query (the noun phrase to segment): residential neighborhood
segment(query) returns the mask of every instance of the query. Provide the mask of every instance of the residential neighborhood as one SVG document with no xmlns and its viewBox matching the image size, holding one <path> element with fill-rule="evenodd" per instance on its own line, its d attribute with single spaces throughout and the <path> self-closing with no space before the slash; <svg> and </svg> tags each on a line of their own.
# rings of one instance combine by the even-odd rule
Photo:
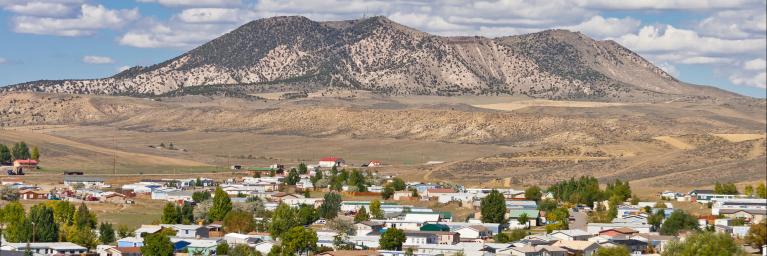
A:
<svg viewBox="0 0 767 256">
<path fill-rule="evenodd" d="M 167 245 L 167 253 L 179 255 L 235 255 L 235 249 L 253 254 L 272 255 L 281 250 L 290 250 L 302 255 L 532 255 L 605 255 L 598 252 L 617 250 L 633 255 L 661 255 L 670 248 L 701 235 L 721 236 L 741 242 L 732 244 L 742 251 L 764 254 L 764 244 L 755 239 L 763 238 L 767 206 L 763 182 L 746 194 L 733 191 L 698 190 L 660 193 L 651 201 L 641 201 L 632 193 L 628 182 L 614 181 L 601 190 L 596 180 L 586 177 L 559 183 L 546 189 L 533 186 L 523 189 L 468 187 L 459 184 L 408 182 L 396 177 L 380 175 L 372 170 L 347 169 L 342 158 L 324 157 L 315 165 L 301 164 L 288 170 L 281 165 L 258 169 L 245 167 L 240 170 L 243 175 L 222 179 L 210 177 L 145 179 L 125 184 L 109 184 L 104 177 L 85 175 L 63 175 L 60 185 L 44 188 L 15 177 L 2 178 L 5 193 L 13 191 L 12 201 L 36 204 L 30 213 L 57 216 L 62 209 L 70 209 L 74 223 L 60 223 L 53 217 L 51 227 L 61 230 L 82 228 L 87 235 L 70 234 L 66 242 L 56 237 L 25 236 L 24 219 L 7 219 L 11 212 L 24 213 L 14 202 L 4 204 L 3 211 L 6 217 L 2 247 L 3 252 L 30 252 L 34 255 L 155 255 L 157 248 Z M 118 231 L 109 223 L 93 223 L 78 227 L 80 212 L 100 204 L 133 205 L 138 199 L 165 203 L 160 219 L 148 219 L 137 227 Z M 675 208 L 675 204 L 692 204 L 709 209 L 709 213 L 695 216 Z M 573 191 L 568 187 L 594 187 Z"/>
</svg>

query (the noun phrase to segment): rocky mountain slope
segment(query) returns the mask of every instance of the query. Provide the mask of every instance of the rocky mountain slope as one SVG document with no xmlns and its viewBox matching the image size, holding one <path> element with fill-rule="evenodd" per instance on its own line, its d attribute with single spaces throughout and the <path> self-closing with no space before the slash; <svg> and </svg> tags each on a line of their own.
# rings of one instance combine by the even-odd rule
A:
<svg viewBox="0 0 767 256">
<path fill-rule="evenodd" d="M 108 78 L 87 80 L 47 80 L 11 85 L 0 90 L 143 96 L 188 94 L 190 90 L 198 94 L 214 94 L 222 88 L 244 88 L 243 93 L 269 91 L 312 90 L 320 88 L 335 87 L 366 90 L 389 95 L 417 94 L 430 95 L 525 95 L 538 98 L 561 99 L 589 99 L 610 101 L 649 102 L 685 99 L 717 99 L 740 97 L 711 87 L 689 85 L 677 80 L 638 55 L 612 41 L 598 41 L 576 32 L 552 30 L 531 34 L 496 38 L 472 37 L 444 37 L 432 35 L 409 28 L 382 17 L 348 21 L 318 22 L 302 17 L 274 17 L 251 22 L 171 60 L 148 67 L 135 67 Z"/>
</svg>

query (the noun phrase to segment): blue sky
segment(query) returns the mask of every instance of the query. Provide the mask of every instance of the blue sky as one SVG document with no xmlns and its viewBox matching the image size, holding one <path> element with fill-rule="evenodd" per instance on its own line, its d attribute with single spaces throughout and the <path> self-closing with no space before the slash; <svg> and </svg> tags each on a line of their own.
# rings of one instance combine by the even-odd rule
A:
<svg viewBox="0 0 767 256">
<path fill-rule="evenodd" d="M 576 30 L 598 39 L 612 39 L 635 51 L 683 81 L 714 86 L 756 97 L 765 97 L 767 35 L 766 0 L 674 0 L 613 1 L 605 0 L 529 0 L 469 1 L 449 0 L 437 1 L 415 0 L 360 1 L 348 0 L 135 0 L 105 1 L 81 0 L 0 0 L 0 86 L 41 79 L 99 78 L 111 75 L 126 67 L 153 64 L 169 59 L 251 20 L 279 15 L 302 15 L 317 20 L 355 19 L 365 15 L 384 15 L 393 20 L 424 31 L 442 35 L 481 35 L 490 37 L 528 33 L 553 28 Z"/>
</svg>

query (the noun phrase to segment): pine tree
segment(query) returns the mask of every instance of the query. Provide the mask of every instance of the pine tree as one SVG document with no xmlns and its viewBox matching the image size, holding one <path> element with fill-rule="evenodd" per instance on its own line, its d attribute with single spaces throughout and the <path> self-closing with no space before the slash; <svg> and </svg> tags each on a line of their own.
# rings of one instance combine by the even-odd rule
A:
<svg viewBox="0 0 767 256">
<path fill-rule="evenodd" d="M 0 144 L 0 163 L 8 163 L 12 162 L 12 155 L 10 149 L 5 145 L 4 144 Z"/>
<path fill-rule="evenodd" d="M 88 208 L 87 207 L 84 203 L 81 203 L 75 214 L 74 221 L 76 228 L 92 229 L 96 227 L 95 217 L 90 213 Z"/>
<path fill-rule="evenodd" d="M 217 187 L 215 191 L 213 200 L 213 204 L 209 212 L 208 217 L 213 220 L 222 220 L 226 215 L 232 208 L 232 204 L 230 199 L 227 193 L 223 191 L 220 187 Z"/>
<path fill-rule="evenodd" d="M 30 159 L 30 154 L 29 149 L 26 143 L 22 141 L 17 143 L 13 145 L 13 147 L 11 151 L 13 158 L 17 160 L 22 159 Z"/>
<path fill-rule="evenodd" d="M 101 223 L 99 226 L 99 239 L 102 245 L 103 244 L 110 244 L 114 242 L 115 242 L 115 231 L 112 224 L 110 223 Z"/>
</svg>

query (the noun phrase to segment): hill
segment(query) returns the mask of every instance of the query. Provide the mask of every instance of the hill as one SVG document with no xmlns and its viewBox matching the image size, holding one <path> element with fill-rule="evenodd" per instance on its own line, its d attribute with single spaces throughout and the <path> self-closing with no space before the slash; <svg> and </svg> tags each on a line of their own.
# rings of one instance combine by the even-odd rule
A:
<svg viewBox="0 0 767 256">
<path fill-rule="evenodd" d="M 149 67 L 135 67 L 104 79 L 34 81 L 0 88 L 4 91 L 18 91 L 137 96 L 222 95 L 239 96 L 262 92 L 289 91 L 309 92 L 330 88 L 364 90 L 385 95 L 521 95 L 538 98 L 634 102 L 686 101 L 729 99 L 741 96 L 710 87 L 690 85 L 679 81 L 638 55 L 612 41 L 597 41 L 577 32 L 550 30 L 532 34 L 494 38 L 476 37 L 445 37 L 428 34 L 396 23 L 383 17 L 344 21 L 316 22 L 303 17 L 274 17 L 253 21 L 175 58 Z"/>
</svg>

